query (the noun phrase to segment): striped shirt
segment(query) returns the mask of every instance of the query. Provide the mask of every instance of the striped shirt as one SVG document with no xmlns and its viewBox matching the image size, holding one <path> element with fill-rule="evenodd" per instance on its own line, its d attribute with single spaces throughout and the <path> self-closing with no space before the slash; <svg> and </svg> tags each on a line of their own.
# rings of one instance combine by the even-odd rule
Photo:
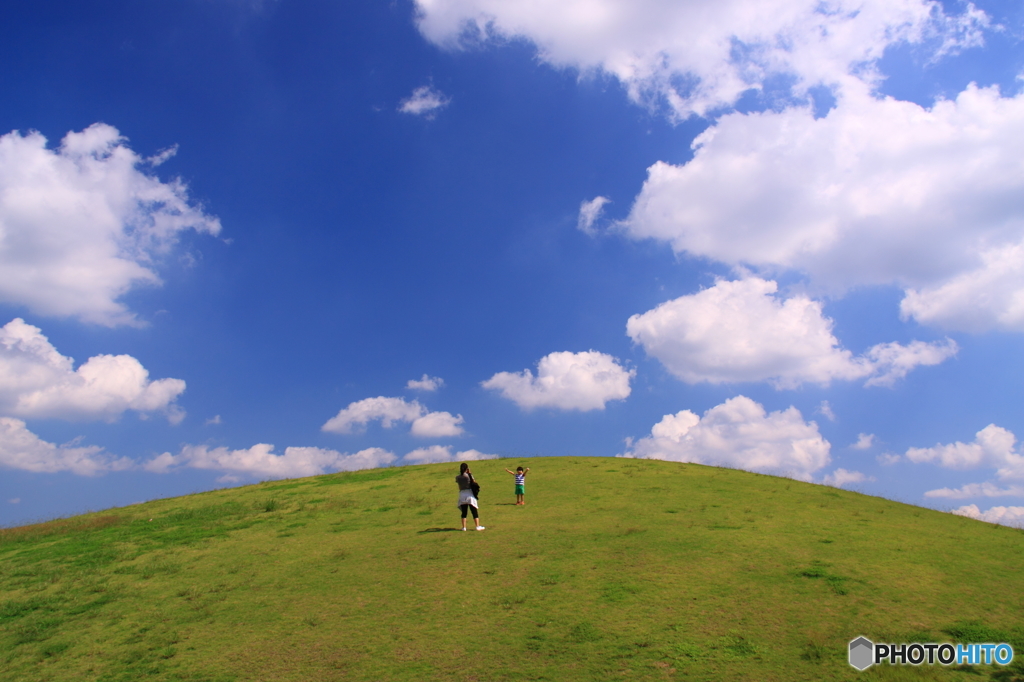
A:
<svg viewBox="0 0 1024 682">
<path fill-rule="evenodd" d="M 515 485 L 520 486 L 525 486 L 525 473 L 515 473 Z"/>
</svg>

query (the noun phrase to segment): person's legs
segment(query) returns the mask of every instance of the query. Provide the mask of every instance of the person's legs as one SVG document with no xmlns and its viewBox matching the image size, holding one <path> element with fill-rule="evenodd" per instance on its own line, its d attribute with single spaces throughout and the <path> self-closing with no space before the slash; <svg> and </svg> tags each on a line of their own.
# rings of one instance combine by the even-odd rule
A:
<svg viewBox="0 0 1024 682">
<path fill-rule="evenodd" d="M 476 507 L 469 506 L 471 510 L 477 530 L 483 530 L 484 528 L 480 523 L 478 511 Z"/>
<path fill-rule="evenodd" d="M 466 529 L 466 522 L 468 510 L 472 505 L 464 504 L 460 506 L 461 512 L 461 522 L 462 530 L 465 531 Z M 476 516 L 476 511 L 474 508 L 474 519 Z"/>
</svg>

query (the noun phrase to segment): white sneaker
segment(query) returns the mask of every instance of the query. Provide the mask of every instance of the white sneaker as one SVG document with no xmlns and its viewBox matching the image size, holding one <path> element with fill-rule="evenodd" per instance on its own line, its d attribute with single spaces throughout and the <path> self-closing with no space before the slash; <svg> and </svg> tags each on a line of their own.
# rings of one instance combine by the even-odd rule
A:
<svg viewBox="0 0 1024 682">
<path fill-rule="evenodd" d="M 465 532 L 467 530 L 464 526 L 462 529 L 461 527 L 461 531 Z"/>
<path fill-rule="evenodd" d="M 481 531 L 485 530 L 485 527 L 481 526 L 477 526 L 476 529 L 477 531 Z"/>
</svg>

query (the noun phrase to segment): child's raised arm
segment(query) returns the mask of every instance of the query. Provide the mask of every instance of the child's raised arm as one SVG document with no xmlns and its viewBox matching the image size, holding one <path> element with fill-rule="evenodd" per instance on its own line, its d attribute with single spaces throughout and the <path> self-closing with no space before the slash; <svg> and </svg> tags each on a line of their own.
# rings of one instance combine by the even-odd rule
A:
<svg viewBox="0 0 1024 682">
<path fill-rule="evenodd" d="M 512 471 L 506 468 L 505 471 L 510 474 L 515 475 L 515 472 Z"/>
</svg>

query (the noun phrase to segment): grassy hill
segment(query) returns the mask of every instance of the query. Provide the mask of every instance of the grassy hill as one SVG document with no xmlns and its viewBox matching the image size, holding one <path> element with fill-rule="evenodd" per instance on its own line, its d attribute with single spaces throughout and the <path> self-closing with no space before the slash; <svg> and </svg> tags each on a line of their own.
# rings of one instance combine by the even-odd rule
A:
<svg viewBox="0 0 1024 682">
<path fill-rule="evenodd" d="M 281 481 L 164 500 L 0 532 L 0 680 L 481 680 L 1003 680 L 1024 680 L 1024 532 L 841 490 L 733 470 L 653 461 L 594 458 L 531 459 L 525 507 L 513 506 L 511 460 L 476 462 L 485 532 L 458 532 L 454 464 L 414 466 Z M 876 666 L 860 674 L 846 663 L 846 642 L 860 634 L 880 642 L 1010 640 L 1019 654 L 1012 669 Z"/>
</svg>

